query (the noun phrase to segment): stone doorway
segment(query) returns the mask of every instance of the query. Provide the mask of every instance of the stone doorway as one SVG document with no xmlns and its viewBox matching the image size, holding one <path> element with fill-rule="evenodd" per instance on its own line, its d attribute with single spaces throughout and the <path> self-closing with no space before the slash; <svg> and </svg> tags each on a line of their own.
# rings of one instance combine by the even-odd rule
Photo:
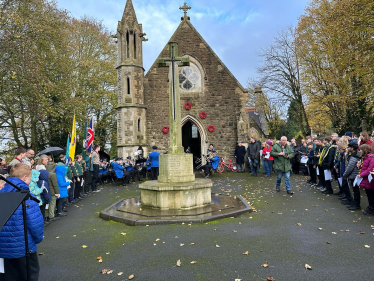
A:
<svg viewBox="0 0 374 281">
<path fill-rule="evenodd" d="M 182 145 L 184 148 L 185 153 L 188 148 L 189 148 L 190 152 L 192 153 L 194 157 L 200 158 L 202 153 L 201 152 L 201 137 L 197 126 L 190 121 L 187 121 L 182 127 Z"/>
</svg>

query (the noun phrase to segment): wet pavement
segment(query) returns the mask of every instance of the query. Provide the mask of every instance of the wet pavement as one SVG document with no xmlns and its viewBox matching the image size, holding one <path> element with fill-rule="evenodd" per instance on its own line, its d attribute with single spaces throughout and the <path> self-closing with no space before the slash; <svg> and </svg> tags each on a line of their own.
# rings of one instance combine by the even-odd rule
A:
<svg viewBox="0 0 374 281">
<path fill-rule="evenodd" d="M 350 211 L 333 195 L 325 196 L 305 183 L 306 177 L 299 175 L 291 176 L 291 184 L 295 194 L 291 196 L 286 194 L 284 186 L 279 194 L 274 192 L 275 178 L 252 177 L 248 174 L 224 173 L 212 175 L 213 185 L 212 192 L 241 196 L 251 204 L 255 211 L 236 218 L 228 218 L 201 224 L 181 223 L 170 225 L 128 226 L 122 223 L 102 220 L 98 213 L 123 198 L 137 197 L 141 194 L 135 183 L 127 187 L 108 185 L 104 185 L 103 190 L 68 208 L 68 215 L 46 227 L 44 240 L 38 247 L 41 270 L 39 280 L 127 280 L 130 275 L 135 275 L 134 280 L 266 280 L 270 275 L 276 280 L 371 280 L 374 275 L 372 264 L 374 253 L 374 218 L 363 215 L 361 211 Z M 367 208 L 366 195 L 362 192 L 362 207 Z M 110 274 L 101 274 L 101 269 L 111 269 Z M 305 264 L 310 265 L 312 269 L 306 269 Z M 182 263 L 177 266 L 178 259 Z"/>
</svg>

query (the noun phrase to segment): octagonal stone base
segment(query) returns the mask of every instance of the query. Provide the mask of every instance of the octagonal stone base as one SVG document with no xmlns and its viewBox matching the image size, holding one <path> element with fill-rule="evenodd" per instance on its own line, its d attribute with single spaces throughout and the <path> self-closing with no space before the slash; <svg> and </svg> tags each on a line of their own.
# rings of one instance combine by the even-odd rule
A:
<svg viewBox="0 0 374 281">
<path fill-rule="evenodd" d="M 211 204 L 211 193 L 212 181 L 209 179 L 196 179 L 195 181 L 178 183 L 169 182 L 149 181 L 143 183 L 139 185 L 141 192 L 141 202 L 142 206 L 162 209 L 166 210 L 171 209 L 191 209 L 206 206 Z"/>
</svg>

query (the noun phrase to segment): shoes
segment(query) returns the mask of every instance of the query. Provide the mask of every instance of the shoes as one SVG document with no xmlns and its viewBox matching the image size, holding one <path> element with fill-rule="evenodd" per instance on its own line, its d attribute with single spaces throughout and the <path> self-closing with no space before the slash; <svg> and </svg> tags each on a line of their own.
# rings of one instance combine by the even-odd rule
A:
<svg viewBox="0 0 374 281">
<path fill-rule="evenodd" d="M 324 194 L 333 194 L 333 191 L 330 191 L 326 190 L 321 192 Z"/>
<path fill-rule="evenodd" d="M 322 187 L 320 190 L 322 193 L 326 191 L 326 188 Z"/>
<path fill-rule="evenodd" d="M 346 196 L 345 194 L 344 194 L 342 194 L 337 197 L 342 200 L 347 197 Z"/>
<path fill-rule="evenodd" d="M 63 212 L 67 213 L 69 211 L 65 208 L 63 208 Z"/>
<path fill-rule="evenodd" d="M 58 212 L 58 216 L 61 216 L 59 217 L 63 216 L 67 216 L 67 214 L 63 212 L 59 213 Z"/>
<path fill-rule="evenodd" d="M 280 192 L 280 187 L 276 187 L 276 192 Z"/>
<path fill-rule="evenodd" d="M 362 213 L 365 215 L 374 215 L 374 209 L 369 207 L 367 207 L 365 211 Z"/>
<path fill-rule="evenodd" d="M 45 227 L 51 223 L 48 221 L 44 221 L 44 227 Z"/>
<path fill-rule="evenodd" d="M 292 195 L 294 194 L 294 192 L 290 190 L 287 190 L 287 194 Z"/>
<path fill-rule="evenodd" d="M 343 193 L 343 192 L 340 191 L 332 194 L 337 195 L 339 196 L 344 194 Z"/>
<path fill-rule="evenodd" d="M 352 201 L 348 200 L 342 200 L 342 202 L 340 202 L 344 205 L 348 205 L 351 206 L 352 205 Z"/>
<path fill-rule="evenodd" d="M 205 176 L 205 178 L 209 178 L 210 177 L 209 174 Z"/>
<path fill-rule="evenodd" d="M 48 220 L 49 222 L 58 220 L 61 218 L 59 217 L 54 217 L 52 218 L 48 218 Z"/>
<path fill-rule="evenodd" d="M 317 190 L 321 190 L 323 187 L 324 186 L 318 185 L 316 187 Z"/>
<path fill-rule="evenodd" d="M 359 206 L 353 205 L 349 207 L 348 210 L 361 210 L 361 207 Z"/>
<path fill-rule="evenodd" d="M 311 180 L 307 180 L 306 182 L 310 184 L 313 184 Z"/>
</svg>

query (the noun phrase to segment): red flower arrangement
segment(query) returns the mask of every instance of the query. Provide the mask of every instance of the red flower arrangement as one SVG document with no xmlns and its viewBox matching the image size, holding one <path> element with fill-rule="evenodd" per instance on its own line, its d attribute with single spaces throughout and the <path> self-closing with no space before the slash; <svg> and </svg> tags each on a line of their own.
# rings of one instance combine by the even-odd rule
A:
<svg viewBox="0 0 374 281">
<path fill-rule="evenodd" d="M 164 126 L 162 129 L 163 133 L 166 134 L 169 132 L 169 127 L 168 126 Z"/>
<path fill-rule="evenodd" d="M 208 128 L 209 133 L 210 132 L 214 132 L 215 131 L 215 127 L 213 125 L 209 125 Z"/>
<path fill-rule="evenodd" d="M 186 102 L 184 106 L 184 107 L 186 110 L 190 110 L 192 106 L 193 105 L 189 102 Z"/>
<path fill-rule="evenodd" d="M 201 111 L 203 112 L 200 112 L 200 117 L 201 119 L 205 119 L 207 117 L 207 113 L 205 111 Z"/>
</svg>

